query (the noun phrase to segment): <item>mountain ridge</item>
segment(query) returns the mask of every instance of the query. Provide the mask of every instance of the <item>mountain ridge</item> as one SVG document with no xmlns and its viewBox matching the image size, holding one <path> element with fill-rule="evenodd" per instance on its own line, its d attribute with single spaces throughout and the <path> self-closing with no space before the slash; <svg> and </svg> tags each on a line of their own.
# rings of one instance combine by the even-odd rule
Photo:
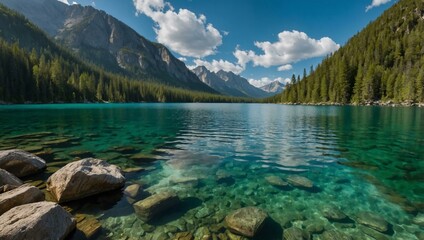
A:
<svg viewBox="0 0 424 240">
<path fill-rule="evenodd" d="M 22 14 L 63 45 L 71 49 L 84 59 L 105 69 L 117 73 L 140 79 L 148 79 L 173 86 L 213 93 L 217 93 L 198 79 L 183 63 L 172 55 L 170 51 L 163 45 L 149 41 L 121 21 L 102 11 L 89 6 L 69 5 L 53 0 L 0 0 L 0 2 Z"/>
<path fill-rule="evenodd" d="M 241 97 L 245 97 L 262 98 L 271 96 L 269 93 L 259 88 L 257 88 L 249 83 L 248 80 L 232 72 L 228 72 L 221 70 L 215 73 L 216 72 L 209 71 L 205 66 L 199 66 L 192 70 L 199 78 L 203 82 L 220 93 L 232 96 Z"/>
</svg>

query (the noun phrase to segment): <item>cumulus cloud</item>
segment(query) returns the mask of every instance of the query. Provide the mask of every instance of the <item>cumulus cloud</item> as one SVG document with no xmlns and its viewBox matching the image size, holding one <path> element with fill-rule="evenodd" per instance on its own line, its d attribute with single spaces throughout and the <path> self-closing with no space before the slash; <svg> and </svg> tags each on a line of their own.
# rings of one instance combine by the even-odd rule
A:
<svg viewBox="0 0 424 240">
<path fill-rule="evenodd" d="M 279 67 L 278 66 L 278 71 L 287 71 L 292 69 L 294 67 L 292 65 L 288 64 L 284 65 L 283 65 Z"/>
<path fill-rule="evenodd" d="M 214 72 L 218 72 L 221 70 L 228 72 L 232 72 L 236 74 L 239 74 L 245 70 L 242 66 L 229 62 L 230 61 L 219 59 L 221 60 L 213 60 L 210 62 L 203 60 L 199 59 L 195 59 L 194 61 L 195 65 L 193 66 L 189 66 L 190 69 L 194 69 L 198 66 L 202 66 L 206 67 L 209 71 Z"/>
<path fill-rule="evenodd" d="M 281 83 L 286 84 L 291 82 L 291 79 L 287 78 L 284 78 L 280 77 L 272 79 L 267 77 L 262 77 L 264 78 L 256 79 L 250 79 L 248 80 L 250 84 L 254 86 L 259 88 L 266 85 L 276 81 L 278 81 Z"/>
<path fill-rule="evenodd" d="M 202 15 L 198 15 L 186 9 L 180 9 L 176 12 L 170 3 L 163 0 L 133 0 L 133 2 L 138 14 L 144 14 L 153 20 L 157 24 L 154 28 L 157 35 L 157 41 L 165 45 L 182 56 L 199 58 L 211 55 L 215 53 L 218 46 L 222 45 L 222 35 L 214 26 L 206 21 L 206 16 Z"/>
<path fill-rule="evenodd" d="M 282 69 L 288 68 L 288 64 L 290 64 L 298 61 L 315 57 L 325 56 L 339 49 L 340 45 L 336 43 L 329 37 L 324 37 L 318 40 L 309 37 L 306 33 L 293 30 L 294 31 L 284 31 L 278 34 L 278 41 L 272 43 L 268 41 L 264 42 L 254 42 L 255 46 L 262 50 L 263 54 L 258 55 L 253 50 L 246 51 L 240 50 L 238 46 L 233 54 L 238 60 L 239 65 L 244 66 L 249 62 L 253 62 L 253 66 L 261 66 L 265 67 L 278 66 Z"/>
<path fill-rule="evenodd" d="M 391 1 L 392 0 L 372 0 L 372 3 L 368 6 L 366 8 L 366 12 L 375 7 L 377 7 L 381 5 L 385 4 Z"/>
</svg>

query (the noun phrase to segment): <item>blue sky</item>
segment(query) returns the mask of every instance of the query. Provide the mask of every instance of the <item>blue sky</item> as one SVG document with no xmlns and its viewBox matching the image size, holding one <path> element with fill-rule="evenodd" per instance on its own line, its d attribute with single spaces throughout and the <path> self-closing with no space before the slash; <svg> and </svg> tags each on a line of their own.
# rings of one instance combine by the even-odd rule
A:
<svg viewBox="0 0 424 240">
<path fill-rule="evenodd" d="M 248 79 L 253 84 L 259 86 L 274 80 L 284 81 L 293 74 L 302 75 L 304 67 L 309 70 L 311 65 L 317 65 L 323 57 L 344 45 L 350 37 L 358 32 L 396 2 L 395 0 L 236 0 L 93 0 L 75 0 L 74 4 L 91 5 L 108 13 L 127 24 L 149 40 L 159 42 L 166 46 L 189 67 L 204 65 L 211 71 L 217 71 L 221 69 L 235 72 Z"/>
</svg>

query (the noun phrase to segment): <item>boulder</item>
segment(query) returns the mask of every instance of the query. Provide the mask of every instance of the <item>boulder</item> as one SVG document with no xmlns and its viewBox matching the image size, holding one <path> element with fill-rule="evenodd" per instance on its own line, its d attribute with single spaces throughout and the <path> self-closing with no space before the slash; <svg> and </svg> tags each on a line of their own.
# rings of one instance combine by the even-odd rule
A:
<svg viewBox="0 0 424 240">
<path fill-rule="evenodd" d="M 254 207 L 246 207 L 237 210 L 233 212 L 226 216 L 225 221 L 229 230 L 234 233 L 240 235 L 248 237 L 254 237 L 261 228 L 265 220 L 269 216 L 266 212 L 258 208 Z"/>
<path fill-rule="evenodd" d="M 361 212 L 356 215 L 357 219 L 355 220 L 360 224 L 368 227 L 383 233 L 387 232 L 389 229 L 389 225 L 387 221 L 386 221 L 380 216 L 371 212 Z"/>
<path fill-rule="evenodd" d="M 412 221 L 413 223 L 422 227 L 424 227 L 424 215 L 423 213 L 419 213 L 416 217 L 414 217 Z"/>
<path fill-rule="evenodd" d="M 68 164 L 49 177 L 46 183 L 47 190 L 51 192 L 58 202 L 65 202 L 82 198 L 123 187 L 125 183 L 125 178 L 119 168 L 102 160 L 91 158 L 87 158 L 74 162 Z"/>
<path fill-rule="evenodd" d="M 0 215 L 6 212 L 14 207 L 25 204 L 36 202 L 43 201 L 45 197 L 43 193 L 37 188 L 29 185 L 22 185 L 22 186 L 0 194 Z"/>
<path fill-rule="evenodd" d="M 322 211 L 323 216 L 329 220 L 338 222 L 343 221 L 347 219 L 347 216 L 337 207 L 333 206 L 329 205 L 331 206 L 325 206 Z"/>
<path fill-rule="evenodd" d="M 178 204 L 180 201 L 177 195 L 173 192 L 160 192 L 162 193 L 157 193 L 140 201 L 136 202 L 133 206 L 137 215 L 140 219 L 144 221 L 148 221 L 158 216 L 165 211 L 174 206 Z"/>
<path fill-rule="evenodd" d="M 287 177 L 287 181 L 293 186 L 295 187 L 308 188 L 313 188 L 313 182 L 307 178 L 302 176 L 296 175 L 291 175 Z"/>
<path fill-rule="evenodd" d="M 18 186 L 22 185 L 22 181 L 18 178 L 12 174 L 5 170 L 1 169 L 0 170 L 0 186 L 7 185 Z"/>
<path fill-rule="evenodd" d="M 13 174 L 18 177 L 23 177 L 34 174 L 46 168 L 46 164 L 44 160 L 37 156 L 28 152 L 22 150 L 16 149 L 0 151 L 0 168 L 1 168 Z"/>
<path fill-rule="evenodd" d="M 280 177 L 276 176 L 267 176 L 265 179 L 269 184 L 276 187 L 280 187 L 283 188 L 288 186 L 288 183 L 282 180 Z"/>
<path fill-rule="evenodd" d="M 27 239 L 35 240 L 56 239 L 65 239 L 68 234 L 75 228 L 75 221 L 69 213 L 64 210 L 61 206 L 52 202 L 36 202 L 15 207 L 0 216 L 0 239 L 16 240 Z"/>
</svg>

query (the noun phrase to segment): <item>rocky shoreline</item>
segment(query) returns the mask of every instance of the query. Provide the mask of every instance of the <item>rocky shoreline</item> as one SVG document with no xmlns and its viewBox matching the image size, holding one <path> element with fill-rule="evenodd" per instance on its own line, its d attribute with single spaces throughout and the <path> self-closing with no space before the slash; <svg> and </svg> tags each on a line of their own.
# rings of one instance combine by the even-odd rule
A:
<svg viewBox="0 0 424 240">
<path fill-rule="evenodd" d="M 399 103 L 391 101 L 370 101 L 362 103 L 345 104 L 332 102 L 328 102 L 308 103 L 291 103 L 293 102 L 282 103 L 280 104 L 287 105 L 295 105 L 316 106 L 371 106 L 392 107 L 424 107 L 424 103 L 416 103 L 411 101 L 407 101 Z"/>
</svg>

